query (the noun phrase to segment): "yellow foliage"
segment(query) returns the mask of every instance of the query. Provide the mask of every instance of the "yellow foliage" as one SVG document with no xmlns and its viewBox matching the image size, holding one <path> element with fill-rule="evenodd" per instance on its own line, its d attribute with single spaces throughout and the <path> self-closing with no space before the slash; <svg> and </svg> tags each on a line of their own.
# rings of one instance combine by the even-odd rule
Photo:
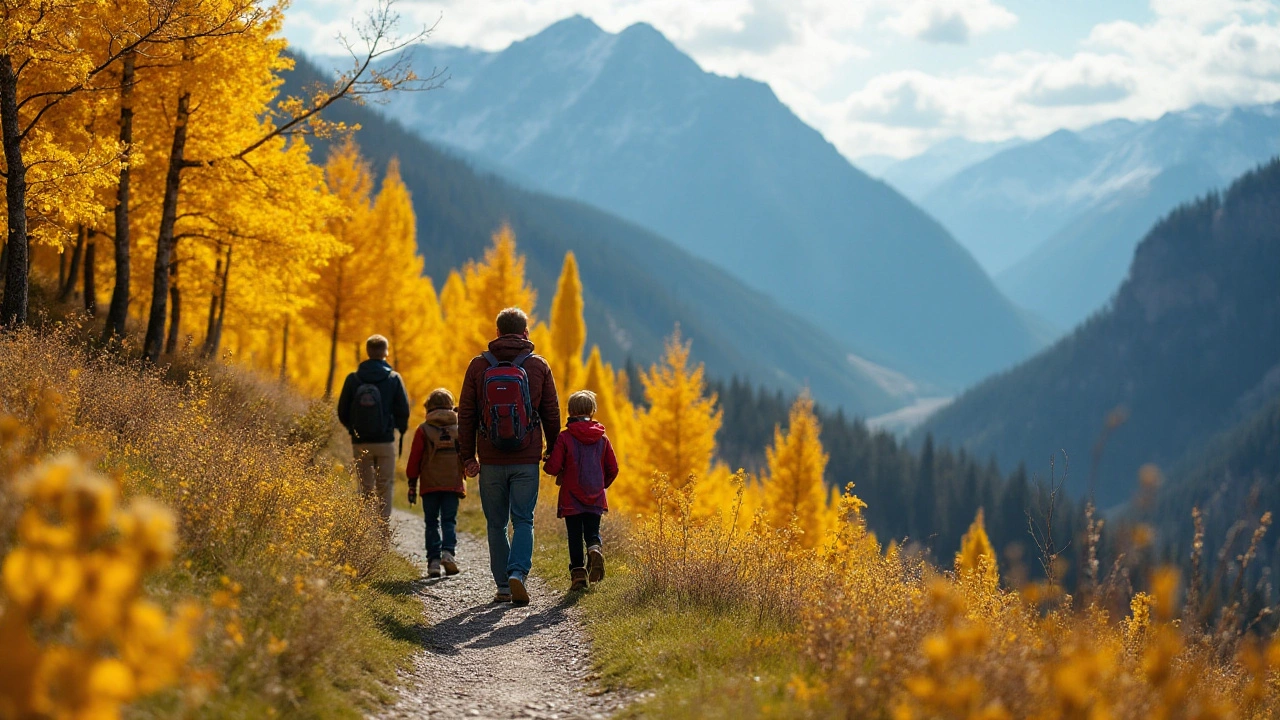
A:
<svg viewBox="0 0 1280 720">
<path fill-rule="evenodd" d="M 100 476 L 79 458 L 68 455 L 38 463 L 16 479 L 16 501 L 26 506 L 18 520 L 16 542 L 1 562 L 5 603 L 0 611 L 0 713 L 3 717 L 116 717 L 122 704 L 178 683 L 195 648 L 193 634 L 202 613 L 194 604 L 183 604 L 170 613 L 148 600 L 142 586 L 147 575 L 169 564 L 175 549 L 174 517 L 166 508 L 141 497 L 121 507 L 116 483 Z"/>
<path fill-rule="evenodd" d="M 667 342 L 662 362 L 641 373 L 648 407 L 638 415 L 631 451 L 636 474 L 643 479 L 656 473 L 665 474 L 678 489 L 694 477 L 706 477 L 710 471 L 715 448 L 715 436 L 723 419 L 715 398 L 706 394 L 704 369 L 702 365 L 692 366 L 690 360 L 690 344 L 683 341 L 678 330 Z M 655 498 L 639 482 L 620 487 L 621 506 L 628 512 L 646 512 L 655 509 Z"/>
<path fill-rule="evenodd" d="M 525 280 L 525 259 L 517 252 L 515 234 L 509 225 L 503 224 L 493 236 L 493 244 L 486 251 L 482 262 L 469 262 L 463 270 L 467 297 L 472 307 L 472 319 L 477 337 L 492 338 L 495 333 L 495 320 L 499 312 L 508 307 L 517 307 L 524 310 L 532 318 L 537 296 L 535 291 Z"/>
<path fill-rule="evenodd" d="M 562 401 L 567 402 L 568 393 L 579 388 L 583 384 L 582 372 L 582 355 L 585 348 L 587 335 L 586 323 L 583 315 L 584 303 L 576 259 L 572 251 L 565 254 L 563 266 L 551 307 L 549 357 L 558 386 L 564 389 Z"/>
<path fill-rule="evenodd" d="M 806 547 L 815 547 L 823 542 L 834 518 L 829 506 L 829 494 L 824 478 L 829 457 L 823 449 L 820 438 L 821 429 L 814 411 L 813 400 L 807 391 L 799 396 L 791 408 L 787 432 L 775 426 L 773 446 L 766 449 L 768 476 L 764 486 L 770 523 L 776 528 L 786 527 L 794 519 L 803 532 L 799 541 Z"/>
<path fill-rule="evenodd" d="M 999 578 L 996 554 L 987 534 L 983 520 L 983 511 L 980 507 L 973 522 L 961 541 L 961 547 L 955 558 L 955 570 L 960 579 L 973 579 L 979 581 L 990 591 L 995 591 L 999 585 Z"/>
</svg>

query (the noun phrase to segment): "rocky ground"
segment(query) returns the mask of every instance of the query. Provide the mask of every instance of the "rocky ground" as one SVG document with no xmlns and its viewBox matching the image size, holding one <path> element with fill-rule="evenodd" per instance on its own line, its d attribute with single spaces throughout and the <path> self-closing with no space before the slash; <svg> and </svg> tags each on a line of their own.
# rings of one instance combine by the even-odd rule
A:
<svg viewBox="0 0 1280 720">
<path fill-rule="evenodd" d="M 383 719 L 428 718 L 607 718 L 629 700 L 623 693 L 610 692 L 594 682 L 590 667 L 589 648 L 573 598 L 559 588 L 551 589 L 537 577 L 529 579 L 530 605 L 522 607 L 491 603 L 496 589 L 488 565 L 487 543 L 481 538 L 459 533 L 457 557 L 463 572 L 453 577 L 426 579 L 422 515 L 396 510 L 392 520 L 397 551 L 422 566 L 424 577 L 416 589 L 426 608 L 426 621 L 417 635 L 423 649 L 410 670 L 401 673 L 400 700 L 372 717 Z"/>
</svg>

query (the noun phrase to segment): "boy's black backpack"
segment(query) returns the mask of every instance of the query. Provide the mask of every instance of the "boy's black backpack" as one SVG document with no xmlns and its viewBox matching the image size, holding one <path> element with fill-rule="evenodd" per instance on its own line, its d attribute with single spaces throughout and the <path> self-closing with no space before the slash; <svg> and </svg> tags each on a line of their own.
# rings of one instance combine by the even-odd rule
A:
<svg viewBox="0 0 1280 720">
<path fill-rule="evenodd" d="M 353 442 L 379 442 L 386 438 L 390 428 L 388 414 L 384 408 L 382 394 L 378 386 L 372 383 L 362 383 L 356 389 L 352 397 L 350 413 Z"/>
<path fill-rule="evenodd" d="M 500 361 L 488 351 L 481 354 L 490 366 L 483 373 L 481 384 L 481 422 L 479 430 L 499 452 L 518 452 L 527 446 L 533 430 L 537 427 L 539 420 L 531 399 L 528 376 L 523 367 L 524 362 L 532 355 L 528 352 L 521 354 L 512 361 Z"/>
</svg>

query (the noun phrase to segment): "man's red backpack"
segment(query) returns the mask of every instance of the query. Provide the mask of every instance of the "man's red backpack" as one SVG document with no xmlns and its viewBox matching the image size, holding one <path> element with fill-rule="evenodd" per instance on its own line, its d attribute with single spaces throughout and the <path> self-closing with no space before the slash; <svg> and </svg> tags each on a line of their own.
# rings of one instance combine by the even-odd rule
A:
<svg viewBox="0 0 1280 720">
<path fill-rule="evenodd" d="M 499 361 L 491 352 L 485 352 L 481 355 L 490 365 L 482 374 L 480 395 L 482 402 L 480 433 L 500 452 L 518 452 L 527 446 L 532 432 L 538 425 L 539 419 L 532 403 L 528 376 L 522 365 L 533 353 L 523 353 L 511 361 Z"/>
</svg>

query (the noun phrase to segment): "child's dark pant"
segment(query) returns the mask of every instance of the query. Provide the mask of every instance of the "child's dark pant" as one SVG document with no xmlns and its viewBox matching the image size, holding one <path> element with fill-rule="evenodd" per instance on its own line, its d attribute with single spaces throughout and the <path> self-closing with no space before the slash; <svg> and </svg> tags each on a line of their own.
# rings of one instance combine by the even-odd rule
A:
<svg viewBox="0 0 1280 720">
<path fill-rule="evenodd" d="M 570 562 L 569 566 L 571 570 L 585 567 L 585 548 L 601 544 L 600 531 L 601 515 L 590 513 L 566 516 L 565 520 L 568 536 Z"/>
<path fill-rule="evenodd" d="M 425 544 L 429 560 L 439 560 L 443 551 L 454 553 L 456 549 L 456 529 L 459 498 L 455 494 L 447 492 L 430 492 L 420 496 L 425 520 Z"/>
</svg>

